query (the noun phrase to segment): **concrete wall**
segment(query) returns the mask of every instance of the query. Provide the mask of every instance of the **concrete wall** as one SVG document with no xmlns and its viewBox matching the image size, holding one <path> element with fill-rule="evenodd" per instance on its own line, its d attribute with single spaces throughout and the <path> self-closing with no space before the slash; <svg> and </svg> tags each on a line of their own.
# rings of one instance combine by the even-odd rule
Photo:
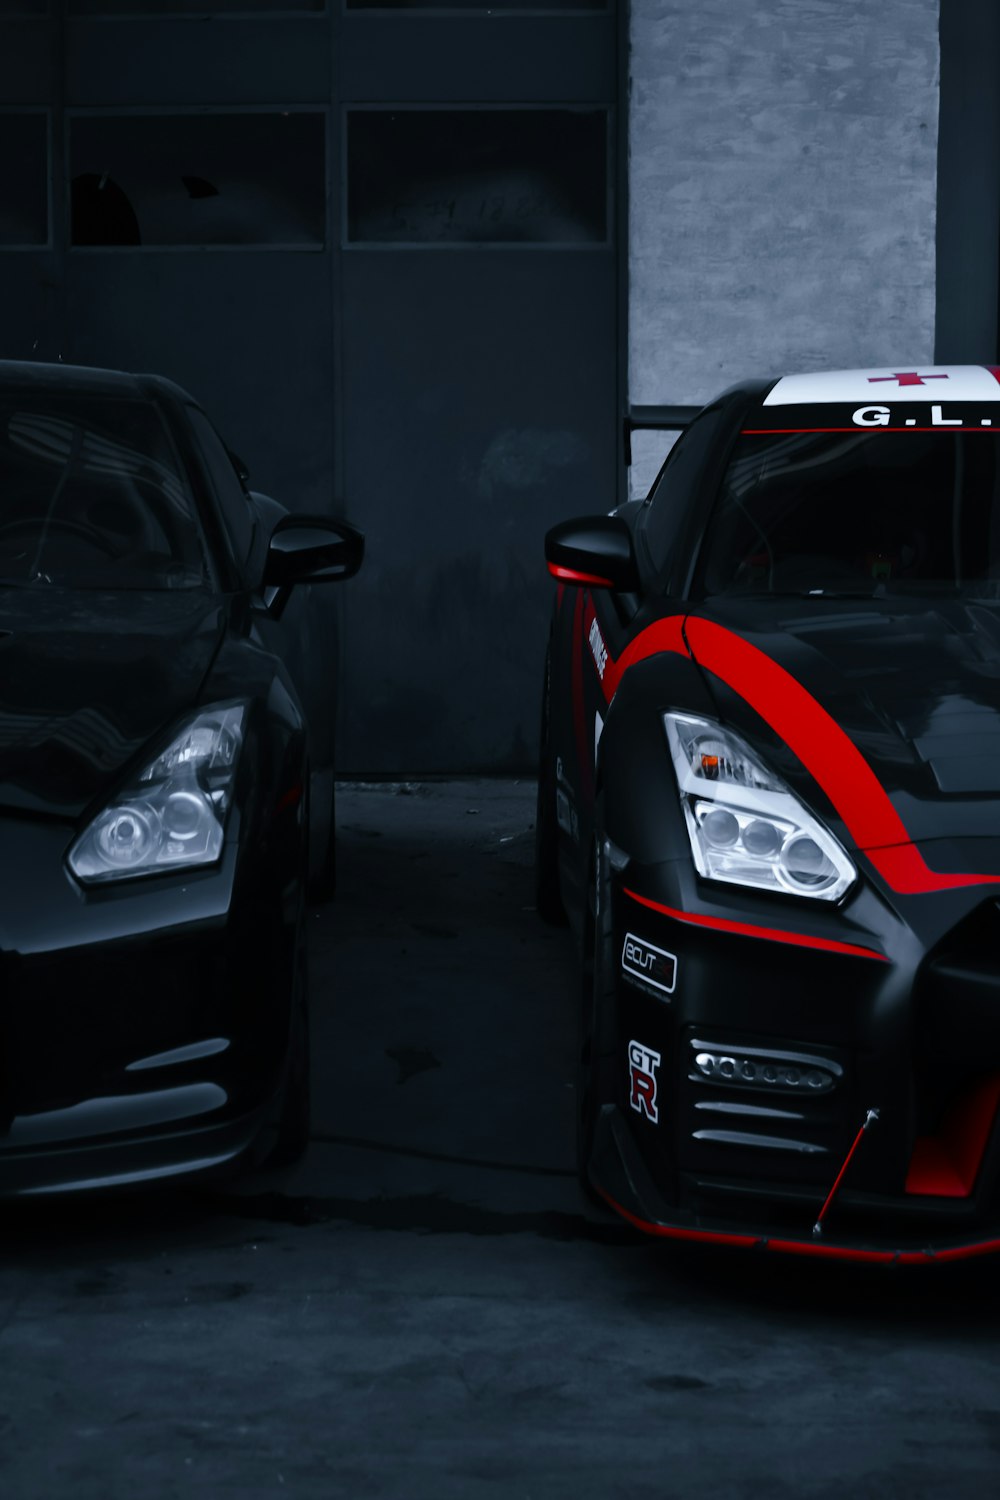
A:
<svg viewBox="0 0 1000 1500">
<path fill-rule="evenodd" d="M 936 164 L 938 125 L 938 0 L 657 0 L 631 0 L 629 369 L 632 404 L 700 403 L 740 378 L 792 370 L 932 360 L 934 345 Z M 638 463 L 632 489 L 642 490 L 646 474 Z"/>
</svg>

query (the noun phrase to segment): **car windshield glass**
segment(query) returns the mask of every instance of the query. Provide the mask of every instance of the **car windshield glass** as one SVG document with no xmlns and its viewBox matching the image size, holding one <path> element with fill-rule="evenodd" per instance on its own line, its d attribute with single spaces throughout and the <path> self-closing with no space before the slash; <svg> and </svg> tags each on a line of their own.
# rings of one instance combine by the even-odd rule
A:
<svg viewBox="0 0 1000 1500">
<path fill-rule="evenodd" d="M 91 397 L 80 394 L 34 396 L 21 393 L 0 395 L 0 583 L 41 588 L 50 585 L 88 589 L 183 589 L 204 586 L 210 577 L 207 547 L 185 474 L 158 409 L 146 400 Z"/>
<path fill-rule="evenodd" d="M 708 528 L 699 567 L 701 594 L 780 594 L 877 597 L 944 593 L 1000 600 L 1000 469 L 997 436 L 989 432 L 879 432 L 808 432 L 745 434 L 736 443 Z"/>
</svg>

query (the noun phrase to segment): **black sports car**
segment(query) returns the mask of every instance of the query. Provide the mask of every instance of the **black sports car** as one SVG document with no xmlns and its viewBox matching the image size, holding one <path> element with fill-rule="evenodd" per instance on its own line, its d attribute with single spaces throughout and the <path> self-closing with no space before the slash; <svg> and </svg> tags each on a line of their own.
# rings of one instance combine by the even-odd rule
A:
<svg viewBox="0 0 1000 1500">
<path fill-rule="evenodd" d="M 645 501 L 553 528 L 545 555 L 559 583 L 546 668 L 537 825 L 539 910 L 553 920 L 564 907 L 580 938 L 585 961 L 578 1100 L 579 1167 L 584 1185 L 649 1233 L 829 1256 L 920 1263 L 1000 1249 L 1000 401 L 1000 369 L 962 366 L 800 375 L 734 387 L 699 413 L 677 441 Z"/>
<path fill-rule="evenodd" d="M 302 919 L 308 848 L 311 755 L 319 753 L 288 665 L 302 639 L 287 602 L 294 585 L 348 577 L 360 565 L 364 539 L 343 522 L 288 515 L 276 502 L 245 490 L 246 475 L 190 396 L 162 377 L 7 362 L 0 369 L 0 1194 L 37 1194 L 174 1177 L 265 1154 L 287 1161 L 303 1150 L 308 1134 L 308 1014 Z"/>
</svg>

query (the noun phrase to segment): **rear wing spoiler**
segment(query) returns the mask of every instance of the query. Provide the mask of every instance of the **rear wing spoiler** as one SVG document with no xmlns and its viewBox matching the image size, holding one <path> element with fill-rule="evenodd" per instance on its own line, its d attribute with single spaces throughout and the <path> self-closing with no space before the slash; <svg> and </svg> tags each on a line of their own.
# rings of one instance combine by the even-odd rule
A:
<svg viewBox="0 0 1000 1500">
<path fill-rule="evenodd" d="M 630 467 L 632 462 L 632 449 L 631 436 L 634 431 L 668 431 L 685 429 L 702 409 L 700 406 L 676 405 L 644 405 L 630 407 L 624 419 L 623 429 L 625 464 Z"/>
</svg>

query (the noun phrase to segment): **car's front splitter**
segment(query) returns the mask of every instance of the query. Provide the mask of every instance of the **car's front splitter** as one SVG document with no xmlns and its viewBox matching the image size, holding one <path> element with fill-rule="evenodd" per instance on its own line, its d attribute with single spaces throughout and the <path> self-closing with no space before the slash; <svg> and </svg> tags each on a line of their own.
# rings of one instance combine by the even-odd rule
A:
<svg viewBox="0 0 1000 1500">
<path fill-rule="evenodd" d="M 144 1132 L 107 1139 L 72 1143 L 60 1140 L 50 1147 L 0 1150 L 0 1198 L 33 1198 L 150 1186 L 167 1181 L 176 1182 L 230 1172 L 244 1162 L 263 1156 L 272 1134 L 270 1128 L 276 1116 L 276 1103 L 272 1101 L 248 1114 L 207 1124 L 200 1120 L 188 1128 Z"/>
<path fill-rule="evenodd" d="M 835 1222 L 817 1237 L 804 1216 L 801 1233 L 784 1227 L 773 1233 L 764 1225 L 743 1225 L 667 1203 L 651 1178 L 616 1106 L 604 1105 L 598 1118 L 590 1167 L 590 1184 L 618 1215 L 642 1233 L 666 1240 L 858 1263 L 923 1266 L 1000 1253 L 1000 1224 L 935 1234 L 934 1243 L 914 1244 L 913 1235 L 893 1237 L 892 1226 L 883 1233 L 857 1233 Z"/>
</svg>

